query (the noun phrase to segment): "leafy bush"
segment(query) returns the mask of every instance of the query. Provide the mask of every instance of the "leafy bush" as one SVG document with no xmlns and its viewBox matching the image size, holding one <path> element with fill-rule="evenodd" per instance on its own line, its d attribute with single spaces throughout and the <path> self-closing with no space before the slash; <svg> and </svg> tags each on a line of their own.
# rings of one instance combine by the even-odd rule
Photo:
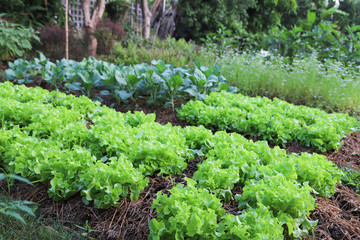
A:
<svg viewBox="0 0 360 240">
<path fill-rule="evenodd" d="M 26 53 L 26 52 L 31 50 L 32 48 L 31 42 L 34 40 L 36 41 L 40 41 L 36 33 L 32 28 L 28 28 L 15 24 L 0 19 L 0 60 L 4 61 L 10 58 L 15 57 L 23 57 Z"/>
<path fill-rule="evenodd" d="M 125 0 L 114 0 L 116 1 L 111 1 L 106 3 L 106 5 L 105 12 L 106 12 L 108 17 L 113 21 L 122 22 L 127 15 L 127 11 L 129 10 L 130 6 L 130 4 Z"/>
<path fill-rule="evenodd" d="M 113 46 L 116 40 L 117 41 L 121 41 L 124 37 L 126 33 L 123 27 L 122 27 L 116 22 L 114 22 L 109 19 L 104 19 L 106 20 L 102 20 L 97 24 L 96 29 L 94 34 L 98 42 L 97 53 L 100 54 L 108 55 Z"/>
<path fill-rule="evenodd" d="M 286 26 L 284 27 L 290 28 L 301 23 L 302 22 L 307 19 L 307 14 L 308 10 L 316 12 L 316 16 L 321 14 L 332 4 L 333 0 L 326 2 L 328 1 L 318 0 L 296 0 L 298 7 L 295 11 L 284 13 L 284 15 L 282 15 L 281 21 L 281 25 Z"/>
<path fill-rule="evenodd" d="M 338 22 L 339 26 L 344 27 L 348 25 L 351 26 L 356 25 L 360 25 L 360 21 L 359 17 L 360 11 L 360 2 L 355 0 L 343 0 L 339 2 L 339 10 L 341 10 L 349 14 L 347 15 L 349 16 L 343 16 L 335 15 L 334 17 L 334 21 Z"/>
<path fill-rule="evenodd" d="M 360 46 L 358 43 L 360 39 L 360 26 L 346 26 L 342 31 L 336 30 L 336 24 L 329 22 L 323 22 L 308 29 L 302 26 L 295 26 L 291 29 L 273 27 L 264 37 L 262 45 L 262 48 L 274 53 L 284 56 L 288 56 L 292 60 L 298 58 L 307 57 L 316 52 L 319 59 L 323 60 L 330 59 L 343 62 L 346 65 L 360 62 Z M 308 14 L 316 14 L 310 12 Z"/>
<path fill-rule="evenodd" d="M 241 22 L 246 26 L 248 19 L 248 15 L 247 10 L 256 5 L 255 1 L 236 1 L 230 0 L 224 1 L 212 0 L 204 1 L 196 0 L 198 1 L 180 0 L 177 5 L 178 5 L 181 18 L 177 26 L 177 36 L 180 36 L 186 39 L 199 40 L 207 34 L 216 31 L 220 26 L 222 24 L 229 28 L 234 21 Z M 197 7 L 201 5 L 201 8 Z"/>
<path fill-rule="evenodd" d="M 359 43 L 360 35 L 360 27 L 355 25 L 344 25 L 340 28 L 336 21 L 330 21 L 335 16 L 339 16 L 345 19 L 348 14 L 333 7 L 325 10 L 323 2 L 310 3 L 318 7 L 310 8 L 308 0 L 301 0 L 306 2 L 305 6 L 301 6 L 301 11 L 307 10 L 305 16 L 298 19 L 290 26 L 288 22 L 283 25 L 272 25 L 263 32 L 256 31 L 252 32 L 242 23 L 233 23 L 231 28 L 220 24 L 218 29 L 206 34 L 205 44 L 208 51 L 221 55 L 227 51 L 232 50 L 236 51 L 253 50 L 259 51 L 264 49 L 274 54 L 289 57 L 291 62 L 296 59 L 308 57 L 316 53 L 320 61 L 325 61 L 329 59 L 341 61 L 346 65 L 352 65 L 360 62 L 360 47 Z M 257 25 L 256 20 L 248 24 L 252 25 Z M 277 7 L 280 7 L 280 1 Z M 284 12 L 285 15 L 290 12 Z M 253 18 L 258 19 L 254 15 Z M 231 55 L 232 51 L 228 54 Z M 257 11 L 263 11 L 262 9 Z"/>
<path fill-rule="evenodd" d="M 38 27 L 42 28 L 44 25 L 57 22 L 59 24 L 63 26 L 65 22 L 65 8 L 61 0 L 44 1 L 22 0 L 15 0 L 17 1 L 9 0 L 3 0 L 0 2 L 1 16 L 6 18 L 16 23 L 23 25 L 23 26 Z"/>
</svg>

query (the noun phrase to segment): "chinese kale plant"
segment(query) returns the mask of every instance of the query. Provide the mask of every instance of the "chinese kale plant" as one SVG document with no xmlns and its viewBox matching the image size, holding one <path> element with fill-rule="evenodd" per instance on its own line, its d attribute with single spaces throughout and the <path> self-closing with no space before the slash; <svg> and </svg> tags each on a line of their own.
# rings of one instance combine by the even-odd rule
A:
<svg viewBox="0 0 360 240">
<path fill-rule="evenodd" d="M 19 59 L 12 63 L 8 63 L 10 68 L 5 71 L 6 75 L 6 79 L 20 84 L 25 83 L 29 83 L 35 78 L 42 78 L 52 87 L 76 94 L 80 93 L 89 97 L 93 97 L 94 88 L 100 91 L 100 95 L 112 95 L 120 103 L 136 102 L 140 98 L 146 98 L 149 105 L 155 105 L 165 102 L 166 106 L 171 105 L 173 110 L 175 110 L 175 100 L 180 97 L 184 99 L 194 98 L 197 99 L 204 99 L 209 92 L 224 90 L 235 92 L 237 88 L 229 87 L 226 83 L 226 79 L 220 74 L 220 70 L 218 66 L 209 68 L 201 65 L 197 61 L 194 69 L 182 68 L 176 68 L 171 64 L 165 64 L 162 60 L 152 61 L 150 65 L 144 63 L 131 66 L 117 65 L 93 58 L 84 59 L 80 62 L 63 59 L 54 63 L 50 61 L 41 53 L 40 57 L 30 61 Z M 96 96 L 95 100 L 102 101 L 100 97 Z"/>
</svg>

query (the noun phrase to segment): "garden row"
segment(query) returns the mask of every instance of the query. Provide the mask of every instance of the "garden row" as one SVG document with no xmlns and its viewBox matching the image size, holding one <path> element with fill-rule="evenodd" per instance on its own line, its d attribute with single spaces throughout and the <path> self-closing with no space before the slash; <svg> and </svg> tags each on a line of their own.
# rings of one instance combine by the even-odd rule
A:
<svg viewBox="0 0 360 240">
<path fill-rule="evenodd" d="M 270 148 L 266 142 L 261 141 L 254 143 L 235 133 L 229 134 L 222 132 L 213 133 L 202 127 L 174 127 L 169 124 L 163 125 L 154 122 L 155 116 L 141 113 L 119 113 L 105 106 L 101 107 L 87 98 L 68 95 L 55 91 L 49 92 L 39 88 L 28 88 L 8 82 L 0 84 L 0 114 L 1 118 L 0 141 L 0 155 L 1 163 L 8 172 L 19 174 L 34 181 L 50 182 L 49 195 L 56 200 L 65 199 L 80 191 L 86 204 L 93 200 L 95 207 L 104 208 L 117 205 L 119 199 L 130 193 L 132 201 L 136 200 L 140 193 L 146 188 L 148 180 L 146 176 L 180 175 L 195 155 L 206 157 L 205 161 L 199 164 L 193 179 L 187 179 L 187 187 L 179 184 L 170 190 L 171 196 L 159 192 L 153 206 L 157 211 L 159 219 L 152 219 L 149 225 L 151 239 L 184 238 L 188 237 L 206 239 L 242 239 L 283 238 L 283 224 L 287 225 L 289 235 L 299 236 L 305 234 L 317 222 L 310 222 L 307 217 L 315 207 L 315 199 L 312 195 L 330 197 L 334 192 L 334 187 L 340 180 L 341 172 L 323 156 L 315 154 L 289 155 L 278 147 Z M 242 187 L 244 193 L 234 196 L 239 203 L 239 215 L 226 214 L 223 208 L 221 200 L 228 201 L 234 198 L 231 192 L 235 185 Z"/>
<path fill-rule="evenodd" d="M 134 100 L 140 97 L 147 99 L 148 104 L 153 105 L 166 102 L 174 107 L 174 100 L 180 96 L 184 98 L 190 98 L 203 99 L 210 91 L 228 90 L 233 92 L 237 89 L 230 87 L 225 83 L 226 79 L 220 74 L 218 66 L 208 68 L 197 63 L 195 69 L 181 68 L 176 68 L 172 65 L 166 64 L 160 60 L 158 61 L 152 61 L 152 66 L 145 63 L 132 66 L 117 65 L 91 57 L 80 62 L 63 59 L 54 63 L 49 60 L 41 53 L 40 57 L 30 61 L 19 59 L 9 64 L 9 69 L 5 70 L 7 80 L 15 82 L 20 84 L 25 83 L 31 83 L 35 78 L 40 78 L 55 89 L 61 89 L 71 93 L 78 92 L 92 98 L 94 89 L 98 89 L 101 95 L 111 95 L 116 98 L 118 102 L 128 102 L 129 99 Z M 95 100 L 102 101 L 100 97 L 96 96 Z"/>
<path fill-rule="evenodd" d="M 268 141 L 270 143 L 284 146 L 291 142 L 298 142 L 303 145 L 308 147 L 312 147 L 322 152 L 336 150 L 342 145 L 341 139 L 344 138 L 346 133 L 352 132 L 360 130 L 360 123 L 356 118 L 350 117 L 346 114 L 336 113 L 329 114 L 321 110 L 304 106 L 296 106 L 280 100 L 276 98 L 273 100 L 263 97 L 249 97 L 238 94 L 234 94 L 223 92 L 217 93 L 213 92 L 204 101 L 190 101 L 186 104 L 182 106 L 178 113 L 178 117 L 194 125 L 203 125 L 208 128 L 215 130 L 222 130 L 239 133 L 249 136 L 256 136 Z"/>
</svg>

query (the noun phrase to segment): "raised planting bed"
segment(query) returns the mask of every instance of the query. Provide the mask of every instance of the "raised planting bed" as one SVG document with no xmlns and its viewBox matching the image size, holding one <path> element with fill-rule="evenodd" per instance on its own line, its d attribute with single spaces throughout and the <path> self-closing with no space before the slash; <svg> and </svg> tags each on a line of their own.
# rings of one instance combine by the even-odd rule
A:
<svg viewBox="0 0 360 240">
<path fill-rule="evenodd" d="M 78 223 L 88 220 L 93 229 L 102 231 L 90 233 L 95 237 L 113 239 L 143 239 L 149 236 L 154 239 L 166 239 L 176 237 L 210 239 L 255 239 L 260 235 L 283 238 L 288 235 L 297 236 L 306 235 L 308 230 L 317 224 L 311 220 L 320 220 L 316 235 L 325 237 L 343 233 L 345 237 L 356 237 L 360 230 L 345 223 L 331 231 L 325 227 L 340 219 L 341 212 L 334 217 L 324 219 L 324 207 L 330 205 L 320 204 L 316 209 L 316 202 L 328 201 L 336 206 L 340 197 L 353 205 L 359 202 L 358 197 L 345 187 L 335 188 L 342 174 L 339 168 L 319 154 L 290 154 L 278 147 L 270 148 L 267 142 L 247 140 L 239 134 L 222 132 L 213 133 L 202 127 L 175 127 L 170 124 L 163 125 L 155 122 L 155 114 L 146 115 L 142 113 L 121 113 L 83 97 L 76 97 L 55 91 L 49 92 L 39 88 L 29 88 L 2 82 L 0 86 L 0 112 L 2 117 L 0 133 L 0 153 L 1 165 L 9 172 L 19 174 L 33 181 L 44 182 L 33 189 L 22 184 L 12 188 L 13 196 L 21 195 L 28 200 L 40 202 L 40 212 L 46 214 L 49 218 L 54 217 Z M 357 211 L 354 206 L 350 212 L 343 206 L 337 205 L 339 211 L 346 211 L 355 225 Z M 344 139 L 346 147 L 349 140 Z"/>
</svg>

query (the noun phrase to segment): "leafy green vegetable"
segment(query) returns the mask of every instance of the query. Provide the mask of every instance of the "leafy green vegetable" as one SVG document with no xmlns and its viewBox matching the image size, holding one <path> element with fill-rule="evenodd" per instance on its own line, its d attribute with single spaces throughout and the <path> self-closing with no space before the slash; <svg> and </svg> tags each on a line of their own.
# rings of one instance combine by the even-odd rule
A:
<svg viewBox="0 0 360 240">
<path fill-rule="evenodd" d="M 93 199 L 94 205 L 98 208 L 107 208 L 111 206 L 117 206 L 118 204 L 119 197 L 126 197 L 130 189 L 131 193 L 130 197 L 132 201 L 136 201 L 139 195 L 147 185 L 148 179 L 143 177 L 143 175 L 139 171 L 135 169 L 129 160 L 124 157 L 119 158 L 112 158 L 108 159 L 108 165 L 99 160 L 94 164 L 85 172 L 80 175 L 80 181 L 84 186 L 81 192 L 82 195 L 84 195 L 83 200 L 86 204 Z"/>
<path fill-rule="evenodd" d="M 174 101 L 175 97 L 177 97 L 179 90 L 183 83 L 184 82 L 181 76 L 177 75 L 175 75 L 166 81 L 167 88 L 167 92 L 170 98 L 173 111 L 174 112 L 175 112 L 175 108 Z"/>
<path fill-rule="evenodd" d="M 111 94 L 117 99 L 119 104 L 123 102 L 127 103 L 130 98 L 134 102 L 139 96 L 148 98 L 148 103 L 156 105 L 157 103 L 168 99 L 174 110 L 174 100 L 178 97 L 204 99 L 209 92 L 214 91 L 226 90 L 232 92 L 237 89 L 228 87 L 226 83 L 226 79 L 220 75 L 218 66 L 210 68 L 198 65 L 193 71 L 186 68 L 174 68 L 172 65 L 166 64 L 160 60 L 156 61 L 152 61 L 153 66 L 144 63 L 131 66 L 117 65 L 93 58 L 84 59 L 80 62 L 63 59 L 54 63 L 41 54 L 40 57 L 30 61 L 19 59 L 13 63 L 9 63 L 9 68 L 6 72 L 6 79 L 20 84 L 31 82 L 35 77 L 42 78 L 49 84 L 58 89 L 62 89 L 68 92 L 84 94 L 91 98 L 94 88 L 101 90 L 101 93 Z M 103 101 L 98 96 L 95 100 Z"/>
<path fill-rule="evenodd" d="M 147 175 L 168 175 L 181 174 L 189 161 L 193 159 L 195 155 L 203 157 L 194 175 L 194 179 L 187 179 L 187 186 L 179 184 L 170 190 L 170 195 L 160 192 L 153 204 L 159 217 L 150 221 L 150 239 L 176 238 L 209 239 L 257 239 L 282 238 L 282 226 L 286 224 L 290 234 L 297 238 L 304 234 L 317 223 L 308 220 L 309 213 L 315 206 L 313 195 L 329 197 L 335 192 L 334 187 L 344 175 L 330 162 L 323 156 L 315 154 L 290 155 L 278 147 L 270 148 L 266 141 L 253 142 L 236 133 L 216 132 L 215 134 L 203 127 L 174 127 L 169 124 L 162 125 L 155 122 L 155 115 L 146 115 L 142 112 L 122 113 L 96 103 L 85 97 L 76 97 L 55 91 L 49 92 L 39 88 L 28 88 L 7 82 L 0 84 L 0 114 L 1 118 L 0 141 L 0 163 L 9 174 L 19 174 L 23 177 L 50 184 L 49 195 L 55 200 L 67 198 L 78 192 L 83 195 L 83 200 L 87 205 L 92 200 L 97 208 L 106 208 L 117 205 L 120 199 L 130 194 L 131 201 L 135 201 L 148 183 Z M 243 194 L 236 197 L 239 202 L 239 216 L 226 215 L 220 200 L 228 201 L 233 198 L 232 190 L 236 186 L 242 188 Z M 300 121 L 315 123 L 314 117 L 309 119 L 305 116 Z M 263 102 L 259 99 L 259 104 L 265 106 L 272 101 Z M 136 71 L 145 72 L 144 68 L 139 66 Z M 100 69 L 104 66 L 94 64 L 94 68 Z M 207 101 L 211 102 L 217 100 L 210 96 Z M 247 105 L 248 110 L 252 111 L 252 105 Z M 161 73 L 169 74 L 168 68 Z"/>
<path fill-rule="evenodd" d="M 283 228 L 280 221 L 276 218 L 273 215 L 269 208 L 264 206 L 260 202 L 256 208 L 249 208 L 240 215 L 236 216 L 230 214 L 226 214 L 223 219 L 219 224 L 217 236 L 219 236 L 218 240 L 219 239 L 237 239 L 241 240 L 248 239 L 248 240 L 255 239 L 283 239 Z"/>
<path fill-rule="evenodd" d="M 207 190 L 195 188 L 195 181 L 187 178 L 187 187 L 185 187 L 180 183 L 170 190 L 171 195 L 169 197 L 165 194 L 158 192 L 157 197 L 153 202 L 153 208 L 158 212 L 158 219 L 152 219 L 149 224 L 150 232 L 149 239 L 183 239 L 187 238 L 198 239 L 214 239 L 217 228 L 217 222 L 220 220 L 221 216 L 225 214 L 225 210 L 221 208 L 222 204 L 214 195 L 210 194 Z"/>
<path fill-rule="evenodd" d="M 278 217 L 281 222 L 286 223 L 289 229 L 289 234 L 294 234 L 294 229 L 298 229 L 310 213 L 315 207 L 315 199 L 310 195 L 311 189 L 306 182 L 302 185 L 293 180 L 286 179 L 284 175 L 280 174 L 270 177 L 266 177 L 259 181 L 251 181 L 246 183 L 243 189 L 243 194 L 236 197 L 240 204 L 238 208 L 242 208 L 248 204 L 253 207 L 260 203 L 269 207 L 271 211 L 273 211 L 274 215 Z"/>
<path fill-rule="evenodd" d="M 277 99 L 272 100 L 258 97 L 254 98 L 244 96 L 240 94 L 233 94 L 224 92 L 218 93 L 214 92 L 202 102 L 200 101 L 190 101 L 186 104 L 182 106 L 178 113 L 178 117 L 182 120 L 194 125 L 201 125 L 216 130 L 223 130 L 241 133 L 250 136 L 258 136 L 274 144 L 284 146 L 288 143 L 296 141 L 305 146 L 309 147 L 313 147 L 320 151 L 337 150 L 342 144 L 341 139 L 348 133 L 360 127 L 360 122 L 355 118 L 350 117 L 346 114 L 334 113 L 330 114 L 318 109 L 301 106 L 296 106 Z"/>
</svg>

